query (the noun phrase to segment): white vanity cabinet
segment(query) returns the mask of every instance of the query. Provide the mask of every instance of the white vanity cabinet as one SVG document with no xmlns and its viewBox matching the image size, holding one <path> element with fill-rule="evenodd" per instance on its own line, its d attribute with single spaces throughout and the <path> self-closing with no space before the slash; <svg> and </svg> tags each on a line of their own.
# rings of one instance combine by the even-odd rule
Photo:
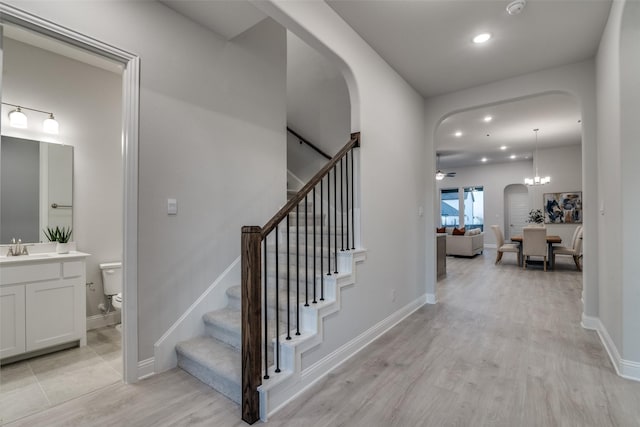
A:
<svg viewBox="0 0 640 427">
<path fill-rule="evenodd" d="M 85 258 L 89 255 L 78 252 L 72 252 L 68 254 L 43 254 L 36 256 L 9 257 L 0 259 L 0 359 L 19 355 L 78 340 L 81 346 L 86 345 L 86 273 Z"/>
</svg>

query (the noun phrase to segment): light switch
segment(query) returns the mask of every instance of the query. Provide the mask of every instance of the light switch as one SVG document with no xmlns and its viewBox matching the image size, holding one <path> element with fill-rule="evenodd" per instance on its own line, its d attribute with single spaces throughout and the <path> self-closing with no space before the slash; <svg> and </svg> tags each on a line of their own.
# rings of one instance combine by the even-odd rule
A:
<svg viewBox="0 0 640 427">
<path fill-rule="evenodd" d="M 169 215 L 176 215 L 177 213 L 177 200 L 175 199 L 167 199 L 167 211 Z"/>
</svg>

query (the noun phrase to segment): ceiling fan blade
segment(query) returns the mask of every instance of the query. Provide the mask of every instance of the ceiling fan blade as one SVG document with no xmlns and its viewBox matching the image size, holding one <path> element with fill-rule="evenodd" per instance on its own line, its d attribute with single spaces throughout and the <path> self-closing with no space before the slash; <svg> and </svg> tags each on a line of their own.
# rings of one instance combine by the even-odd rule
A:
<svg viewBox="0 0 640 427">
<path fill-rule="evenodd" d="M 456 176 L 456 172 L 449 172 L 445 174 L 447 175 L 445 176 L 450 177 L 454 177 Z"/>
</svg>

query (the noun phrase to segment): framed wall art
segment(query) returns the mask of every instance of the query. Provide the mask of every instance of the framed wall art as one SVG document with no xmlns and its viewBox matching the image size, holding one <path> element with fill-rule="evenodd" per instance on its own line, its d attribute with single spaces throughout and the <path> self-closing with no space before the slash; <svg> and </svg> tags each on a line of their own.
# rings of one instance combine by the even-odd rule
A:
<svg viewBox="0 0 640 427">
<path fill-rule="evenodd" d="M 565 192 L 561 193 L 544 193 L 543 197 L 544 215 L 544 222 L 547 224 L 557 224 L 564 223 L 569 224 L 578 223 L 582 223 L 582 192 Z"/>
</svg>

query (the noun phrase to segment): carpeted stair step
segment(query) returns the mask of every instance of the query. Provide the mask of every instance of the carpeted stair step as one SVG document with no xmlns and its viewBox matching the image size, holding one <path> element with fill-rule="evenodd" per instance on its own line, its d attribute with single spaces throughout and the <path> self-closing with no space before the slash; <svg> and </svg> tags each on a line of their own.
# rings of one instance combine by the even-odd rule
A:
<svg viewBox="0 0 640 427">
<path fill-rule="evenodd" d="M 203 382 L 239 404 L 241 400 L 241 355 L 234 348 L 211 337 L 198 337 L 193 339 L 179 343 L 176 347 L 178 358 L 178 366 Z"/>
<path fill-rule="evenodd" d="M 205 330 L 208 335 L 221 341 L 231 346 L 239 351 L 241 348 L 241 311 L 227 307 L 222 309 L 209 312 L 202 316 L 205 324 Z"/>
</svg>

